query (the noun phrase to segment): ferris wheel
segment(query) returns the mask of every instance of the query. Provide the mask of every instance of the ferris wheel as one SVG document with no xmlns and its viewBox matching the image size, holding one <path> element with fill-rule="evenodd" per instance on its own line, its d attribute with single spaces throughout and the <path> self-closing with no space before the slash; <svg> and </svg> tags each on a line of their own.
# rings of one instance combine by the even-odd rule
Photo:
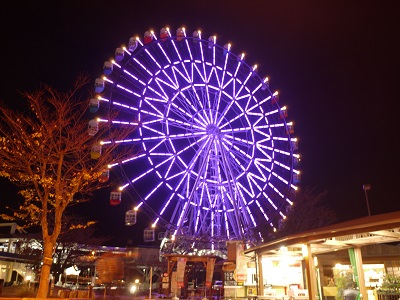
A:
<svg viewBox="0 0 400 300">
<path fill-rule="evenodd" d="M 104 63 L 104 76 L 95 80 L 96 98 L 92 99 L 91 105 L 106 108 L 108 116 L 118 114 L 115 118 L 103 117 L 96 120 L 101 127 L 103 122 L 115 131 L 131 125 L 137 128 L 130 137 L 119 141 L 102 141 L 103 148 L 111 143 L 118 143 L 120 147 L 132 147 L 132 156 L 108 166 L 124 176 L 116 195 L 133 199 L 136 212 L 143 211 L 152 217 L 152 228 L 164 228 L 163 245 L 169 251 L 179 251 L 183 252 L 207 250 L 223 251 L 227 241 L 243 241 L 254 245 L 262 240 L 262 229 L 267 225 L 275 229 L 278 220 L 285 217 L 286 208 L 292 204 L 292 199 L 300 174 L 296 167 L 300 157 L 297 153 L 297 139 L 293 137 L 293 123 L 287 121 L 287 108 L 279 106 L 279 93 L 270 91 L 268 79 L 258 76 L 257 67 L 248 65 L 243 54 L 237 55 L 231 51 L 231 44 L 218 45 L 216 35 L 203 39 L 201 31 L 195 31 L 190 36 L 182 26 L 173 36 L 169 28 L 162 28 L 158 37 L 151 31 L 146 31 L 143 40 L 137 36 L 131 37 L 127 47 L 116 48 L 114 58 Z"/>
</svg>

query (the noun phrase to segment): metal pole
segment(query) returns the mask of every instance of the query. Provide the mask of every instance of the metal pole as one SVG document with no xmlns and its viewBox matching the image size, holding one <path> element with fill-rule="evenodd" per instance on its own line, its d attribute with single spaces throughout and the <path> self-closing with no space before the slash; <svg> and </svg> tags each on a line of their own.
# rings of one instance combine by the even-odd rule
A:
<svg viewBox="0 0 400 300">
<path fill-rule="evenodd" d="M 150 283 L 149 292 L 149 298 L 147 299 L 151 299 L 152 285 L 152 267 L 150 267 L 150 272 L 149 285 Z"/>
<path fill-rule="evenodd" d="M 371 216 L 369 204 L 368 198 L 367 191 L 371 189 L 371 185 L 369 184 L 364 184 L 363 187 L 364 193 L 365 191 L 366 203 L 368 212 L 368 216 Z"/>
</svg>

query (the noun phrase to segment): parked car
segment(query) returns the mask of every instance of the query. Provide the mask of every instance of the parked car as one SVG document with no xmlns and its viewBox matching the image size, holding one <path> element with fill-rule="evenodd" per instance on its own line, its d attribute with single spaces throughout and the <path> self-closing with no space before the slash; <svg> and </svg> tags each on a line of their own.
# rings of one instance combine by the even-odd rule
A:
<svg viewBox="0 0 400 300">
<path fill-rule="evenodd" d="M 214 282 L 213 289 L 219 289 L 223 288 L 223 281 L 219 280 L 217 280 Z"/>
<path fill-rule="evenodd" d="M 214 283 L 212 287 L 212 294 L 215 296 L 223 296 L 224 292 L 223 285 L 223 281 L 219 280 L 215 280 L 217 281 L 214 281 Z"/>
</svg>

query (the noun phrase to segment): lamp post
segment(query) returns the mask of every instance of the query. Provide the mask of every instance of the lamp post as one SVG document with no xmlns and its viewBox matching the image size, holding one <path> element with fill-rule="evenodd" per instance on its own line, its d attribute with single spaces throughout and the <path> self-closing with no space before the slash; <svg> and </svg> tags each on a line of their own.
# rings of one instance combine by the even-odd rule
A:
<svg viewBox="0 0 400 300">
<path fill-rule="evenodd" d="M 371 189 L 371 185 L 369 184 L 364 184 L 363 187 L 363 189 L 365 193 L 366 203 L 368 212 L 368 216 L 371 216 L 369 204 L 368 198 L 367 191 Z"/>
</svg>

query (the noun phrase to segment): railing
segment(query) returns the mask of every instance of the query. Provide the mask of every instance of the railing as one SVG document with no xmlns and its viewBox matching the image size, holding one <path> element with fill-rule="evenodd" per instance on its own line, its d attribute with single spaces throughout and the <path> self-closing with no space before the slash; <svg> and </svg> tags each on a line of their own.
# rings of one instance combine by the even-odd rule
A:
<svg viewBox="0 0 400 300">
<path fill-rule="evenodd" d="M 377 294 L 378 300 L 400 300 L 400 292 L 381 292 L 377 291 Z"/>
</svg>

